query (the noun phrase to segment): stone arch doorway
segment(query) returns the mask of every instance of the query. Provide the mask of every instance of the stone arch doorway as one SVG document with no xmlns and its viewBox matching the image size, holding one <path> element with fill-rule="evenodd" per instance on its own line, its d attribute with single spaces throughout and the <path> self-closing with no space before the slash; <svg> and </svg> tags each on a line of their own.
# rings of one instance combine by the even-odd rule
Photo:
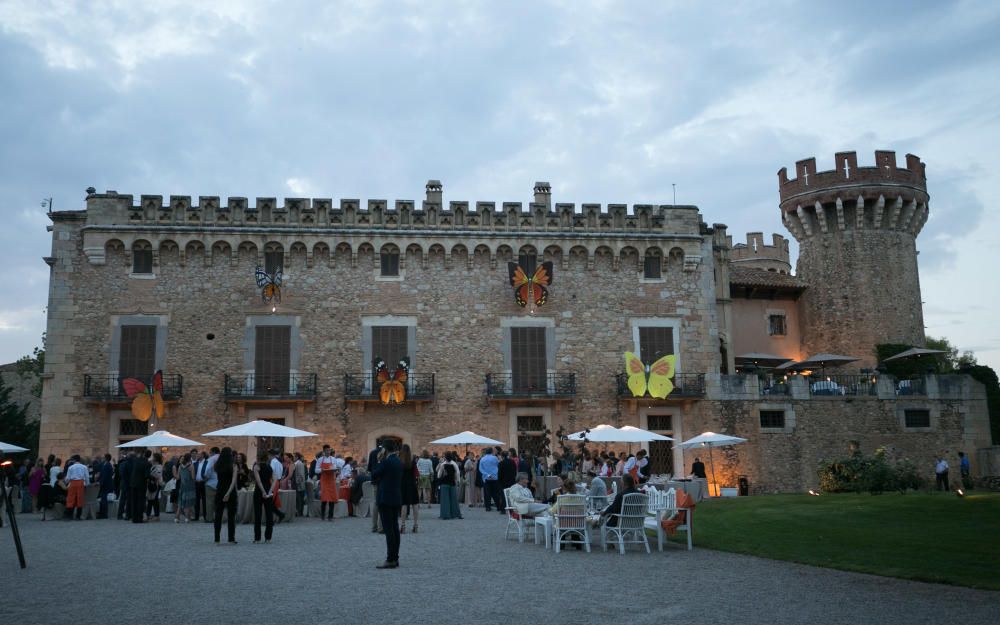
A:
<svg viewBox="0 0 1000 625">
<path fill-rule="evenodd" d="M 385 438 L 391 438 L 396 442 L 398 450 L 400 444 L 407 443 L 413 446 L 413 438 L 411 433 L 403 429 L 396 427 L 387 427 L 374 430 L 367 434 L 367 449 L 364 456 L 367 457 L 367 452 L 375 447 L 378 440 Z"/>
</svg>

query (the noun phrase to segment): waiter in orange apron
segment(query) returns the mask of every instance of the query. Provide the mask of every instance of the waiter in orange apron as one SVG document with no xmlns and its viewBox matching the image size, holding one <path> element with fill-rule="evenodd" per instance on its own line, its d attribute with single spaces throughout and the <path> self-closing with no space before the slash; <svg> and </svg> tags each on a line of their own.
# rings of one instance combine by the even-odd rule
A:
<svg viewBox="0 0 1000 625">
<path fill-rule="evenodd" d="M 74 455 L 71 459 L 72 465 L 67 469 L 65 478 L 68 484 L 68 488 L 66 506 L 66 517 L 72 517 L 74 508 L 76 512 L 75 517 L 78 521 L 82 519 L 82 515 L 84 503 L 85 486 L 90 485 L 90 476 L 88 467 L 83 464 L 79 455 Z"/>
<path fill-rule="evenodd" d="M 317 461 L 315 471 L 320 477 L 321 520 L 325 518 L 332 522 L 334 518 L 334 509 L 339 498 L 338 493 L 338 485 L 339 469 L 336 459 L 331 452 L 330 445 L 324 445 L 322 455 Z"/>
</svg>

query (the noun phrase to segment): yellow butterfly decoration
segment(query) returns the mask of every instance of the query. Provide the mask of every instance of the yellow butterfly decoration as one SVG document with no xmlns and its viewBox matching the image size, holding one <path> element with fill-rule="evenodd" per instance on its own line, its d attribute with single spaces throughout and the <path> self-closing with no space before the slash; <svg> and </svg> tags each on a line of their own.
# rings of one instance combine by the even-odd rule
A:
<svg viewBox="0 0 1000 625">
<path fill-rule="evenodd" d="M 665 355 L 649 366 L 645 365 L 636 355 L 626 351 L 625 356 L 628 388 L 632 391 L 634 397 L 642 397 L 646 395 L 647 389 L 650 396 L 656 398 L 665 398 L 673 391 L 674 387 L 671 380 L 675 373 L 676 355 Z"/>
</svg>

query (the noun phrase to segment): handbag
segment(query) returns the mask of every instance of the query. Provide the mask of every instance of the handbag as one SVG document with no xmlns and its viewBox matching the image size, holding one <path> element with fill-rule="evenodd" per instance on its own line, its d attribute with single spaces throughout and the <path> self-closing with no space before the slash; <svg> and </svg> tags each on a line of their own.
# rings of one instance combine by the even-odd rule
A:
<svg viewBox="0 0 1000 625">
<path fill-rule="evenodd" d="M 163 487 L 163 492 L 173 492 L 176 488 L 176 478 L 171 478 Z"/>
</svg>

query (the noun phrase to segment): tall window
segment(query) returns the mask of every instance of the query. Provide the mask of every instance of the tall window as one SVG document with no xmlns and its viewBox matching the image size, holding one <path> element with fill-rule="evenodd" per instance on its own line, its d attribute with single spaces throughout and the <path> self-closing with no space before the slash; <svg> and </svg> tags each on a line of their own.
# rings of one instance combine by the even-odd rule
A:
<svg viewBox="0 0 1000 625">
<path fill-rule="evenodd" d="M 543 392 L 547 390 L 546 327 L 511 327 L 510 331 L 511 335 L 511 361 L 513 390 L 525 392 Z"/>
<path fill-rule="evenodd" d="M 152 267 L 153 263 L 153 256 L 151 244 L 144 241 L 139 241 L 134 244 L 132 253 L 133 261 L 132 273 L 137 274 L 149 274 L 153 273 Z"/>
<path fill-rule="evenodd" d="M 650 365 L 660 358 L 666 355 L 670 355 L 674 353 L 673 337 L 673 328 L 667 327 L 641 326 L 639 330 L 640 357 L 644 364 Z"/>
<path fill-rule="evenodd" d="M 126 418 L 119 419 L 119 426 L 118 439 L 120 445 L 127 442 L 149 434 L 149 422 L 136 419 Z"/>
<path fill-rule="evenodd" d="M 400 258 L 398 250 L 383 250 L 380 257 L 381 263 L 381 269 L 380 274 L 384 277 L 395 277 L 399 276 L 399 260 Z"/>
<path fill-rule="evenodd" d="M 255 340 L 255 367 L 254 384 L 256 393 L 278 395 L 287 394 L 289 390 L 290 366 L 291 326 L 257 326 Z"/>
<path fill-rule="evenodd" d="M 155 370 L 156 340 L 157 327 L 153 325 L 122 325 L 120 329 L 120 345 L 118 369 L 119 373 L 119 379 L 136 378 L 148 383 Z"/>
<path fill-rule="evenodd" d="M 648 251 L 644 259 L 644 279 L 660 279 L 662 276 L 662 256 Z"/>
<path fill-rule="evenodd" d="M 518 254 L 518 264 L 525 272 L 529 277 L 533 275 L 537 268 L 537 254 L 530 252 L 527 252 Z"/>
<path fill-rule="evenodd" d="M 283 250 L 269 247 L 269 248 L 265 250 L 264 258 L 265 262 L 265 271 L 270 274 L 274 274 L 278 271 L 283 269 Z"/>
<path fill-rule="evenodd" d="M 769 314 L 769 335 L 774 336 L 784 336 L 787 334 L 786 327 L 786 319 L 784 314 Z"/>
<path fill-rule="evenodd" d="M 408 326 L 372 326 L 372 357 L 382 357 L 390 371 L 394 370 L 398 362 L 403 358 L 409 356 L 408 331 Z"/>
</svg>

